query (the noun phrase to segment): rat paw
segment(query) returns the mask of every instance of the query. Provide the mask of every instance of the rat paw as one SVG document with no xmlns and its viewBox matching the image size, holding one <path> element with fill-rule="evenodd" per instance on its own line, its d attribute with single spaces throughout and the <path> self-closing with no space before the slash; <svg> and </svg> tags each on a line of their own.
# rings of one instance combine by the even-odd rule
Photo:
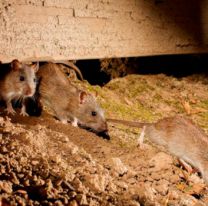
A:
<svg viewBox="0 0 208 206">
<path fill-rule="evenodd" d="M 67 119 L 60 119 L 61 123 L 66 124 L 68 123 Z"/>
<path fill-rule="evenodd" d="M 23 105 L 21 109 L 20 115 L 25 116 L 29 116 L 27 112 L 26 111 L 26 107 L 23 103 Z"/>
<path fill-rule="evenodd" d="M 77 127 L 78 127 L 78 122 L 77 118 L 73 118 L 75 119 L 71 122 L 72 126 Z"/>
<path fill-rule="evenodd" d="M 22 112 L 21 110 L 20 115 L 25 116 L 29 116 L 27 112 L 23 111 Z"/>
<path fill-rule="evenodd" d="M 183 159 L 179 158 L 179 162 L 186 170 L 189 174 L 191 174 L 195 172 L 195 170 L 196 169 L 192 168 L 192 166 L 185 161 Z"/>
<path fill-rule="evenodd" d="M 4 110 L 8 113 L 7 114 L 15 115 L 16 114 L 15 110 L 11 107 L 9 107 Z"/>
</svg>

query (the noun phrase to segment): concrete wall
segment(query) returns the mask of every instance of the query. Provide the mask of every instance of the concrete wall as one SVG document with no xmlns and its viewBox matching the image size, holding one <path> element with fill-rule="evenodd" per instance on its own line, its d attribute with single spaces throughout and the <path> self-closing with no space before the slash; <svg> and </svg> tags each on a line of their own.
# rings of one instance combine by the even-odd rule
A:
<svg viewBox="0 0 208 206">
<path fill-rule="evenodd" d="M 121 0 L 0 0 L 0 61 L 7 62 L 15 58 L 22 60 L 36 60 L 65 59 L 79 59 L 132 56 L 185 53 L 190 53 L 207 52 L 208 46 L 208 17 L 207 19 L 208 0 Z"/>
</svg>

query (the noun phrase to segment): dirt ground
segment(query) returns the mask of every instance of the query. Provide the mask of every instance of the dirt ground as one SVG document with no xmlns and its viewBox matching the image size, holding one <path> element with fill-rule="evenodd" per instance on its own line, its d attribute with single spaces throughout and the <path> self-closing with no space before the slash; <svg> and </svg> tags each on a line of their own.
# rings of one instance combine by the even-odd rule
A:
<svg viewBox="0 0 208 206">
<path fill-rule="evenodd" d="M 190 174 L 181 166 L 176 158 L 172 156 L 163 148 L 159 148 L 146 139 L 146 148 L 142 149 L 138 147 L 138 137 L 141 130 L 120 125 L 109 124 L 109 133 L 111 138 L 109 141 L 85 130 L 61 123 L 45 112 L 39 117 L 24 117 L 17 115 L 7 117 L 3 111 L 0 120 L 0 205 L 4 206 L 19 205 L 67 205 L 71 206 L 82 205 L 98 205 L 137 206 L 141 205 L 148 206 L 181 206 L 203 206 L 208 205 L 208 188 L 197 173 Z M 91 86 L 86 83 L 80 85 L 92 92 L 96 91 L 98 95 L 98 100 L 104 109 L 107 117 L 141 121 L 152 122 L 166 116 L 181 114 L 190 118 L 208 133 L 208 84 L 207 77 L 202 75 L 196 75 L 178 79 L 170 76 L 160 75 L 131 75 L 113 80 L 102 88 L 98 86 Z"/>
</svg>

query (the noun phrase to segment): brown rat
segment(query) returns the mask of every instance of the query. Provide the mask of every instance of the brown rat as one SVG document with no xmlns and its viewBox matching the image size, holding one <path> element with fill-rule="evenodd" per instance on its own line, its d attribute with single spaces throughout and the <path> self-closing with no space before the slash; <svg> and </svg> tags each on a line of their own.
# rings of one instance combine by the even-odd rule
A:
<svg viewBox="0 0 208 206">
<path fill-rule="evenodd" d="M 38 63 L 36 64 L 30 65 L 24 64 L 20 62 L 17 60 L 13 60 L 11 63 L 9 68 L 7 67 L 1 67 L 0 88 L 0 98 L 4 100 L 6 103 L 6 107 L 7 105 L 6 111 L 9 113 L 14 114 L 15 112 L 12 106 L 12 100 L 20 100 L 22 101 L 22 105 L 21 114 L 23 115 L 27 115 L 25 106 L 24 102 L 25 98 L 33 96 L 35 92 L 36 86 L 36 77 L 35 73 L 37 72 L 39 67 Z"/>
<path fill-rule="evenodd" d="M 202 176 L 206 183 L 208 183 L 208 137 L 202 129 L 197 126 L 190 120 L 184 117 L 180 116 L 171 117 L 162 119 L 155 123 L 146 123 L 134 122 L 122 120 L 109 119 L 106 121 L 124 124 L 130 126 L 142 128 L 143 126 L 143 131 L 152 142 L 162 146 L 168 150 L 172 154 L 176 156 L 180 159 L 190 164 L 201 172 Z M 143 134 L 141 134 L 141 140 L 143 140 Z"/>
<path fill-rule="evenodd" d="M 48 63 L 42 66 L 41 66 L 37 74 L 40 79 L 39 91 L 40 95 L 40 101 L 42 105 L 50 109 L 53 115 L 57 117 L 62 123 L 66 123 L 70 121 L 74 127 L 75 126 L 79 125 L 82 127 L 89 128 L 95 132 L 99 133 L 102 132 L 107 132 L 107 126 L 103 111 L 98 104 L 94 96 L 83 91 L 74 86 L 56 64 L 52 63 Z"/>
</svg>

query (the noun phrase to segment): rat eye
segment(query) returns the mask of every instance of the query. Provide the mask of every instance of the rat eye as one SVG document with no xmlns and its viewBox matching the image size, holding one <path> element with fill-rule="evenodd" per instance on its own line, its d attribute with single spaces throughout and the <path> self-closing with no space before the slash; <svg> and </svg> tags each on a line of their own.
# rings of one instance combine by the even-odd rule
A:
<svg viewBox="0 0 208 206">
<path fill-rule="evenodd" d="M 25 79 L 25 77 L 24 76 L 20 76 L 19 79 L 20 81 L 24 81 Z"/>
<path fill-rule="evenodd" d="M 93 111 L 91 113 L 92 116 L 96 116 L 97 114 L 97 112 Z"/>
<path fill-rule="evenodd" d="M 33 80 L 36 84 L 36 80 L 37 81 L 35 77 Z"/>
</svg>

